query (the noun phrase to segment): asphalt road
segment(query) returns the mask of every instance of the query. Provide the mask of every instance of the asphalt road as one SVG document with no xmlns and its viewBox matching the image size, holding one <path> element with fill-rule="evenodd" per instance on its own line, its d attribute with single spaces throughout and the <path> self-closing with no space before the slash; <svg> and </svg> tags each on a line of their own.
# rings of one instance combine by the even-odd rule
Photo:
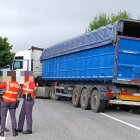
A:
<svg viewBox="0 0 140 140">
<path fill-rule="evenodd" d="M 140 138 L 140 115 L 132 114 L 131 112 L 127 112 L 116 110 L 108 110 L 103 113 L 94 113 L 90 110 L 83 110 L 80 108 L 74 108 L 71 103 L 71 101 L 54 101 L 47 99 L 36 99 L 36 101 L 33 112 L 33 118 L 34 122 L 33 127 L 33 134 L 29 135 L 26 135 L 20 134 L 16 137 L 13 137 L 10 123 L 11 123 L 10 119 L 8 116 L 7 126 L 10 130 L 10 132 L 6 133 L 5 139 L 8 140 L 139 140 Z M 17 111 L 17 119 L 19 113 L 20 107 L 19 107 Z M 25 128 L 26 130 L 26 125 Z"/>
</svg>

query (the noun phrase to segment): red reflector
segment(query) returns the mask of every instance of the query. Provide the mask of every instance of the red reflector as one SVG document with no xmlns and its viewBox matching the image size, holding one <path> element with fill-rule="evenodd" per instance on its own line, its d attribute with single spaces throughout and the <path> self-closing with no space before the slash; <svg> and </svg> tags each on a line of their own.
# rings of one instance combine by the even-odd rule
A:
<svg viewBox="0 0 140 140">
<path fill-rule="evenodd" d="M 140 80 L 131 80 L 132 83 L 140 83 Z"/>
<path fill-rule="evenodd" d="M 106 92 L 104 95 L 108 97 L 113 97 L 114 95 L 114 94 L 110 92 Z"/>
</svg>

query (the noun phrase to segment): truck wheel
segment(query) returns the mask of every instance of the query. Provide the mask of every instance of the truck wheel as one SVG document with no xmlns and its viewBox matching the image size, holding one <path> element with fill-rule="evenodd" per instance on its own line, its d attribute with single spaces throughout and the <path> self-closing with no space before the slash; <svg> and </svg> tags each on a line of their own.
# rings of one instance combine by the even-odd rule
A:
<svg viewBox="0 0 140 140">
<path fill-rule="evenodd" d="M 80 104 L 82 109 L 86 110 L 90 108 L 90 105 L 88 93 L 87 89 L 86 88 L 82 90 L 80 98 Z"/>
<path fill-rule="evenodd" d="M 97 90 L 94 90 L 91 95 L 90 105 L 92 110 L 92 111 L 96 113 L 97 112 L 104 112 L 106 104 L 106 101 L 102 100 L 100 100 L 99 93 Z"/>
<path fill-rule="evenodd" d="M 72 103 L 74 107 L 79 107 L 80 105 L 80 96 L 79 89 L 76 87 L 75 87 L 72 94 Z"/>
<path fill-rule="evenodd" d="M 46 85 L 46 81 L 41 79 L 39 82 L 40 86 L 45 86 Z"/>
<path fill-rule="evenodd" d="M 133 113 L 136 114 L 140 114 L 140 107 L 133 107 L 132 110 Z"/>
<path fill-rule="evenodd" d="M 58 100 L 59 98 L 59 96 L 55 95 L 55 88 L 53 87 L 50 88 L 50 93 L 49 93 L 51 101 L 52 100 Z"/>
</svg>

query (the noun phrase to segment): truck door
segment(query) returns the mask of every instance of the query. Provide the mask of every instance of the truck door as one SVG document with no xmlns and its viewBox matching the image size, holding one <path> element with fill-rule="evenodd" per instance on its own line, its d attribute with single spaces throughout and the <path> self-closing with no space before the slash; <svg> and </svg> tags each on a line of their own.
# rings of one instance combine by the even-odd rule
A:
<svg viewBox="0 0 140 140">
<path fill-rule="evenodd" d="M 13 64 L 13 70 L 15 70 L 19 69 L 24 71 L 28 71 L 29 69 L 29 60 L 24 59 L 22 55 L 21 57 L 15 57 Z"/>
<path fill-rule="evenodd" d="M 12 69 L 13 70 L 17 71 L 16 72 L 16 79 L 19 83 L 23 83 L 24 81 L 24 76 L 22 75 L 22 71 L 28 71 L 29 69 L 29 60 L 25 60 L 23 56 L 18 56 L 17 58 L 16 56 L 13 62 Z"/>
</svg>

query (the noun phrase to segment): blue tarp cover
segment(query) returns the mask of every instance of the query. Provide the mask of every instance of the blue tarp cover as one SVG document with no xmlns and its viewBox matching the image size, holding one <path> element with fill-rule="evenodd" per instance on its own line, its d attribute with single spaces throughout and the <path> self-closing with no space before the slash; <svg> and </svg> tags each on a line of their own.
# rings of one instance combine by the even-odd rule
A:
<svg viewBox="0 0 140 140">
<path fill-rule="evenodd" d="M 116 36 L 116 25 L 118 24 L 113 24 L 115 25 L 108 25 L 104 27 L 102 27 L 98 29 L 91 32 L 89 32 L 80 36 L 63 42 L 55 45 L 48 48 L 44 49 L 40 58 L 41 61 L 59 56 L 68 54 L 80 51 L 97 47 L 112 43 L 115 40 Z"/>
</svg>

